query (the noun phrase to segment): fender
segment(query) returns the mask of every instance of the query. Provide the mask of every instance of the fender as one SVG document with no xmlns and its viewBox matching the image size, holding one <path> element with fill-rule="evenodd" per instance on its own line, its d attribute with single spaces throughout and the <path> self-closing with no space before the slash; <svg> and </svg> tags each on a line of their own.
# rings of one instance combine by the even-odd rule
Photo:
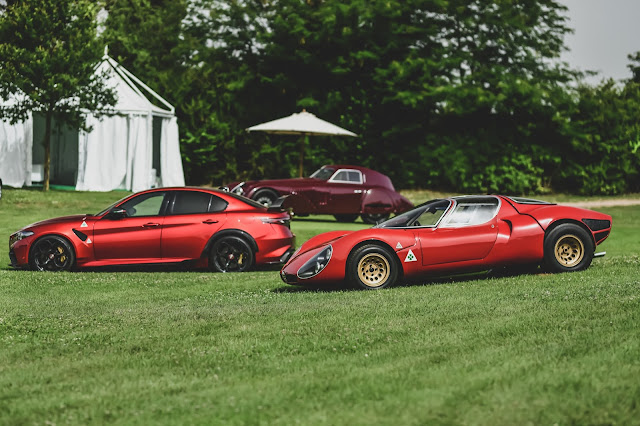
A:
<svg viewBox="0 0 640 426">
<path fill-rule="evenodd" d="M 389 194 L 387 190 L 383 188 L 369 188 L 362 199 L 361 212 L 365 214 L 392 213 L 394 209 L 392 202 L 393 198 L 392 194 Z"/>
<path fill-rule="evenodd" d="M 234 236 L 242 238 L 246 240 L 249 244 L 254 252 L 255 253 L 259 252 L 258 246 L 255 240 L 251 235 L 244 231 L 237 229 L 226 229 L 221 231 L 214 234 L 209 240 L 205 246 L 202 253 L 201 252 L 201 257 L 205 257 L 207 256 L 212 245 L 218 240 L 223 237 L 228 236 Z"/>
</svg>

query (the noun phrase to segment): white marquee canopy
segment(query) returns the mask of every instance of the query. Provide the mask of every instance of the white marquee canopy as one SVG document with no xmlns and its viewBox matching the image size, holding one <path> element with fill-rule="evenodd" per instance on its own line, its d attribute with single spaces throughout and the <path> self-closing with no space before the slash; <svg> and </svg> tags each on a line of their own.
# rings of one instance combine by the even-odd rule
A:
<svg viewBox="0 0 640 426">
<path fill-rule="evenodd" d="M 57 138 L 52 138 L 52 183 L 56 175 L 61 176 L 66 172 L 77 190 L 94 191 L 107 191 L 118 189 L 137 191 L 156 186 L 184 186 L 184 177 L 180 153 L 177 122 L 173 108 L 170 104 L 106 54 L 95 73 L 106 73 L 107 85 L 115 91 L 117 100 L 113 115 L 98 118 L 91 114 L 87 114 L 87 123 L 91 128 L 90 132 L 58 132 Z M 31 114 L 24 122 L 12 124 L 4 120 L 0 121 L 0 177 L 5 185 L 20 187 L 41 179 L 38 175 L 42 168 L 37 157 L 40 140 L 34 140 L 35 133 L 38 133 L 37 116 Z M 151 102 L 147 96 L 154 98 L 163 108 Z M 54 144 L 60 145 L 54 150 Z"/>
</svg>

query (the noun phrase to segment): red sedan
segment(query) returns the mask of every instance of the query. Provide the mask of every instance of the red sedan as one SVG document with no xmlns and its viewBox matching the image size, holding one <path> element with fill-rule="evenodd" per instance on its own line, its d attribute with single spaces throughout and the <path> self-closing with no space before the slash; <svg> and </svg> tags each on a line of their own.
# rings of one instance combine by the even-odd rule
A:
<svg viewBox="0 0 640 426">
<path fill-rule="evenodd" d="M 119 201 L 95 215 L 77 215 L 46 220 L 27 226 L 11 235 L 9 242 L 12 267 L 49 271 L 70 270 L 74 268 L 132 264 L 174 263 L 191 261 L 198 267 L 208 267 L 216 272 L 247 271 L 253 266 L 285 261 L 293 250 L 294 237 L 289 228 L 290 217 L 288 213 L 268 208 L 249 199 L 227 192 L 209 189 L 180 187 L 151 189 L 134 194 Z"/>
<path fill-rule="evenodd" d="M 612 218 L 608 215 L 584 209 L 556 205 L 541 201 L 506 196 L 466 196 L 431 201 L 369 229 L 352 232 L 338 231 L 318 235 L 302 245 L 281 271 L 281 278 L 288 284 L 298 284 L 346 281 L 366 289 L 378 289 L 390 286 L 401 279 L 484 270 L 497 267 L 522 264 L 542 264 L 551 272 L 578 271 L 586 269 L 594 258 L 605 254 L 595 252 L 595 247 L 606 239 L 611 230 Z"/>
<path fill-rule="evenodd" d="M 395 191 L 393 184 L 386 175 L 364 167 L 344 165 L 325 165 L 307 178 L 251 181 L 230 184 L 225 188 L 231 192 L 251 198 L 260 203 L 268 206 L 281 196 L 290 195 L 287 202 L 296 215 L 321 214 L 333 215 L 339 222 L 354 222 L 359 215 L 365 223 L 378 223 L 388 218 L 391 213 L 397 214 L 407 211 L 413 207 L 410 201 Z"/>
</svg>

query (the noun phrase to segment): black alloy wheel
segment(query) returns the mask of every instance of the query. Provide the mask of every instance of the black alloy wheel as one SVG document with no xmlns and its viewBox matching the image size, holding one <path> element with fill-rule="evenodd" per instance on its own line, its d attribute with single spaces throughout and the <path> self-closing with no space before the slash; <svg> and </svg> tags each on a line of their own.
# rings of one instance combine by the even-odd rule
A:
<svg viewBox="0 0 640 426">
<path fill-rule="evenodd" d="M 243 272 L 249 270 L 252 266 L 254 262 L 254 254 L 249 244 L 242 238 L 235 236 L 228 236 L 221 238 L 215 242 L 210 251 L 209 262 L 210 268 L 215 271 L 222 272 Z"/>
<path fill-rule="evenodd" d="M 29 262 L 30 266 L 33 270 L 58 272 L 71 270 L 75 262 L 75 254 L 73 249 L 68 241 L 61 237 L 52 235 L 43 237 L 36 241 L 31 247 L 29 255 L 30 260 Z"/>
<path fill-rule="evenodd" d="M 390 215 L 389 213 L 378 213 L 376 214 L 362 214 L 361 217 L 363 221 L 364 222 L 368 224 L 377 224 L 384 221 L 388 219 Z"/>
<path fill-rule="evenodd" d="M 256 192 L 253 197 L 253 200 L 267 207 L 271 206 L 278 196 L 274 191 L 265 189 L 264 190 L 260 190 Z"/>
</svg>

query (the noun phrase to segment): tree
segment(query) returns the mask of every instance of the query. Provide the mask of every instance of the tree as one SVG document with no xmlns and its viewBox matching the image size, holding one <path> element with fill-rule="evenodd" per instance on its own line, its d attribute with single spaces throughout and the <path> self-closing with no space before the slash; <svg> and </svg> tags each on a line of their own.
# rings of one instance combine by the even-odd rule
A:
<svg viewBox="0 0 640 426">
<path fill-rule="evenodd" d="M 45 118 L 45 133 L 43 142 L 45 151 L 44 178 L 44 190 L 48 192 L 49 186 L 51 155 L 50 145 L 52 121 L 83 129 L 87 112 L 97 115 L 109 113 L 109 107 L 115 104 L 115 93 L 105 85 L 105 76 L 95 74 L 95 68 L 101 57 L 103 49 L 102 44 L 97 37 L 95 4 L 87 0 L 30 0 L 9 2 L 0 11 L 0 97 L 6 99 L 12 97 L 18 101 L 1 107 L 0 113 L 14 122 L 24 120 L 30 112 L 41 112 Z"/>
</svg>

